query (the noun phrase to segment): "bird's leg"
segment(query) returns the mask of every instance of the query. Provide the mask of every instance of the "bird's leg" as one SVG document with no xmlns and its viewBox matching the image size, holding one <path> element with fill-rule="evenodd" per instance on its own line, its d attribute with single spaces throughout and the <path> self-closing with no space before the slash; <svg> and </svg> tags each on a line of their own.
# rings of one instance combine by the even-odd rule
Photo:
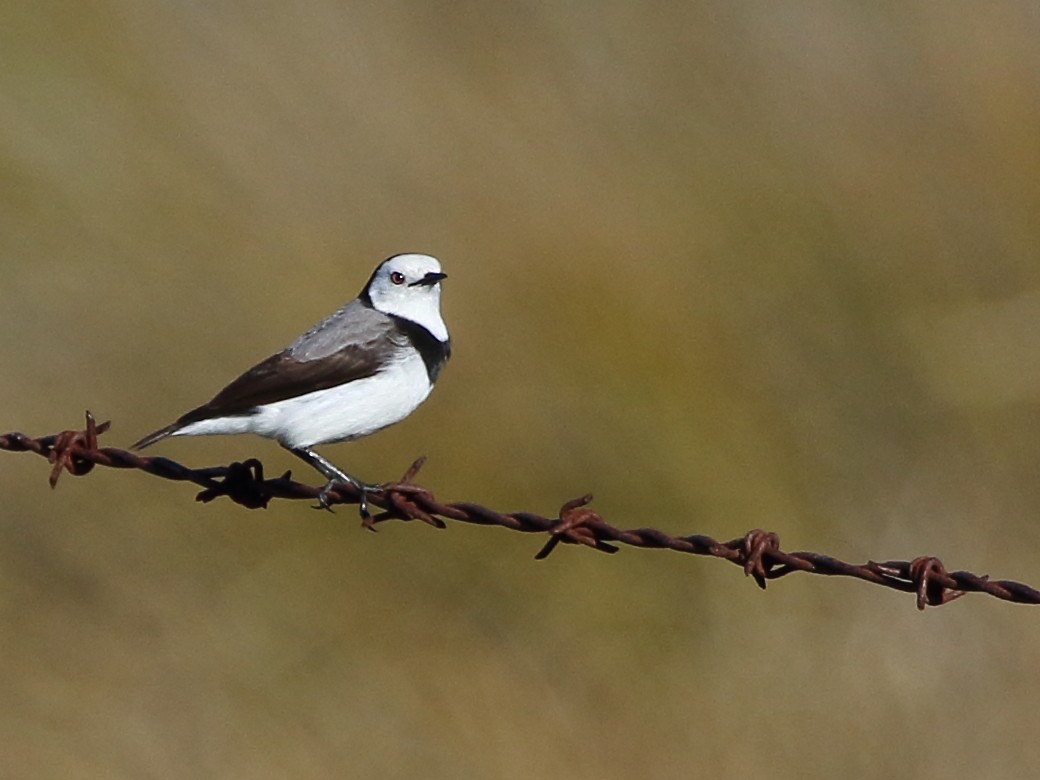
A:
<svg viewBox="0 0 1040 780">
<path fill-rule="evenodd" d="M 306 447 L 291 447 L 283 444 L 282 446 L 309 464 L 325 477 L 328 481 L 318 496 L 319 508 L 330 509 L 328 495 L 338 485 L 347 484 L 359 492 L 359 506 L 361 517 L 366 520 L 370 518 L 366 499 L 368 492 L 380 490 L 381 486 L 363 482 L 348 474 L 314 451 Z"/>
</svg>

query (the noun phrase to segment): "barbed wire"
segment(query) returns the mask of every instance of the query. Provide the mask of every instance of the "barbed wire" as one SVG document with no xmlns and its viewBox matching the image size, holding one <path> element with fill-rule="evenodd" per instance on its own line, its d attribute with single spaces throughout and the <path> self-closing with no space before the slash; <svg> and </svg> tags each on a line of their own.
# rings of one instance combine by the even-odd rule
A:
<svg viewBox="0 0 1040 780">
<path fill-rule="evenodd" d="M 918 609 L 946 604 L 970 592 L 984 593 L 1006 601 L 1025 604 L 1040 604 L 1040 591 L 1019 582 L 989 578 L 964 571 L 948 572 L 938 557 L 920 556 L 908 561 L 892 561 L 852 564 L 821 553 L 782 551 L 778 534 L 757 529 L 724 543 L 705 535 L 673 536 L 654 528 L 618 529 L 588 507 L 591 494 L 566 502 L 555 519 L 528 512 L 501 513 L 471 502 L 440 503 L 429 490 L 412 482 L 425 459 L 418 459 L 399 480 L 367 494 L 367 503 L 383 511 L 362 520 L 369 530 L 388 520 L 419 520 L 438 528 L 445 528 L 447 520 L 480 525 L 491 525 L 528 533 L 539 533 L 549 536 L 535 557 L 543 560 L 561 544 L 580 544 L 607 553 L 618 552 L 618 544 L 647 549 L 664 549 L 722 559 L 738 565 L 764 590 L 768 582 L 795 572 L 849 577 L 915 595 Z M 0 435 L 0 450 L 37 453 L 52 464 L 49 482 L 54 488 L 63 472 L 83 477 L 96 466 L 139 470 L 165 479 L 190 482 L 203 488 L 195 499 L 206 503 L 223 496 L 249 509 L 265 508 L 273 498 L 317 500 L 323 486 L 312 486 L 291 480 L 291 471 L 275 478 L 265 478 L 262 464 L 257 458 L 222 466 L 192 469 L 164 457 L 144 457 L 123 449 L 98 446 L 98 436 L 108 430 L 111 422 L 100 423 L 87 411 L 85 428 L 34 438 L 15 432 Z M 331 491 L 328 504 L 359 504 L 360 495 L 346 484 Z"/>
</svg>

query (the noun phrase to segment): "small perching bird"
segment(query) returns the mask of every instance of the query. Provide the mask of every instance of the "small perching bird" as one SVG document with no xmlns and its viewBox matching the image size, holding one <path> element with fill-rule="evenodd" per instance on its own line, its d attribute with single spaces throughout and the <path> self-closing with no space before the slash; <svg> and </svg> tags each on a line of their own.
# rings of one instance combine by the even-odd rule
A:
<svg viewBox="0 0 1040 780">
<path fill-rule="evenodd" d="M 207 402 L 133 444 L 134 450 L 147 447 L 169 436 L 254 433 L 274 440 L 318 470 L 328 481 L 318 499 L 327 509 L 329 492 L 340 482 L 359 490 L 361 514 L 367 516 L 366 493 L 380 488 L 352 477 L 313 450 L 316 445 L 356 440 L 403 420 L 427 398 L 452 350 L 449 333 L 440 313 L 440 283 L 445 277 L 436 258 L 421 254 L 400 254 L 383 261 L 374 271 L 359 295 L 296 339 L 292 344 L 246 371 Z"/>
</svg>

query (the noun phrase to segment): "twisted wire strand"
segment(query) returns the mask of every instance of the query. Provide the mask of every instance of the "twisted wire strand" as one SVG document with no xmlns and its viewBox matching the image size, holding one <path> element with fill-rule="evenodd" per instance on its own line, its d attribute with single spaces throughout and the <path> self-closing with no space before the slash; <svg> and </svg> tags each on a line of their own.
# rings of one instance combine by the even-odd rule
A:
<svg viewBox="0 0 1040 780">
<path fill-rule="evenodd" d="M 429 490 L 412 482 L 424 461 L 419 458 L 399 480 L 367 494 L 367 503 L 382 510 L 363 519 L 363 526 L 371 530 L 389 520 L 418 520 L 442 529 L 448 520 L 548 535 L 536 558 L 544 559 L 560 544 L 581 544 L 606 553 L 616 553 L 619 545 L 648 549 L 662 549 L 722 559 L 738 565 L 764 590 L 768 582 L 795 572 L 853 578 L 903 592 L 914 593 L 918 609 L 946 604 L 968 593 L 984 593 L 1006 601 L 1025 604 L 1040 604 L 1040 591 L 1019 582 L 995 579 L 965 571 L 948 572 L 938 557 L 920 556 L 908 561 L 849 563 L 824 554 L 806 551 L 790 552 L 781 550 L 778 534 L 757 529 L 723 543 L 705 535 L 674 536 L 653 528 L 620 529 L 608 523 L 589 506 L 591 494 L 566 502 L 555 519 L 528 512 L 502 513 L 471 502 L 439 502 Z M 202 488 L 195 499 L 206 503 L 222 496 L 250 509 L 265 508 L 273 498 L 317 500 L 323 486 L 312 486 L 292 480 L 289 471 L 276 478 L 265 478 L 262 463 L 256 459 L 196 470 L 162 457 L 144 457 L 122 449 L 98 446 L 98 436 L 108 430 L 110 422 L 100 423 L 87 411 L 85 428 L 34 438 L 18 432 L 0 434 L 0 450 L 36 453 L 52 463 L 50 483 L 53 489 L 63 472 L 83 477 L 96 466 L 139 470 L 165 479 L 190 482 Z M 355 489 L 347 485 L 335 488 L 328 497 L 329 504 L 359 504 L 361 498 Z"/>
</svg>

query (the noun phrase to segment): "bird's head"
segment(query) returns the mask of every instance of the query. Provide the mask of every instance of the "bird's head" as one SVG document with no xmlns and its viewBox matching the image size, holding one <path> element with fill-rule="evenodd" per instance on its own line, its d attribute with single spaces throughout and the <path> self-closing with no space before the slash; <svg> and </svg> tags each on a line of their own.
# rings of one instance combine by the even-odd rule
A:
<svg viewBox="0 0 1040 780">
<path fill-rule="evenodd" d="M 426 328 L 438 340 L 447 342 L 448 332 L 439 311 L 441 282 L 447 276 L 441 270 L 440 262 L 432 256 L 421 254 L 400 254 L 388 258 L 376 268 L 362 292 L 361 297 L 366 298 L 376 310 L 412 321 Z"/>
</svg>

